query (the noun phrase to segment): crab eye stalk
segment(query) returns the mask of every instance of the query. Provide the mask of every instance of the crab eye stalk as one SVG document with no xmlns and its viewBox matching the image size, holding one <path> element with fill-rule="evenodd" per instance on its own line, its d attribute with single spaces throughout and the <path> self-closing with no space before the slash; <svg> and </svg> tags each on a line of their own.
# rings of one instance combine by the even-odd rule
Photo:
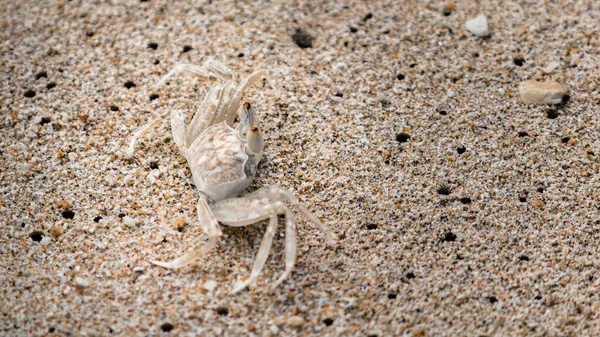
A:
<svg viewBox="0 0 600 337">
<path fill-rule="evenodd" d="M 253 125 L 247 134 L 247 141 L 249 150 L 253 153 L 261 153 L 263 149 L 264 143 L 262 134 L 259 129 L 258 127 L 254 126 Z"/>
</svg>

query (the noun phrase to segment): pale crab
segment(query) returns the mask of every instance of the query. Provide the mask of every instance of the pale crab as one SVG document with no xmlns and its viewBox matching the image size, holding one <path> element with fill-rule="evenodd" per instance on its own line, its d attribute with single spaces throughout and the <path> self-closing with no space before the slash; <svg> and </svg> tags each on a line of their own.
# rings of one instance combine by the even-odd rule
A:
<svg viewBox="0 0 600 337">
<path fill-rule="evenodd" d="M 190 166 L 195 185 L 200 193 L 197 209 L 199 222 L 209 241 L 198 246 L 184 255 L 169 262 L 150 261 L 154 264 L 169 269 L 179 269 L 199 259 L 213 249 L 222 233 L 219 223 L 230 226 L 244 226 L 268 219 L 269 223 L 258 252 L 250 277 L 235 288 L 231 293 L 236 293 L 250 285 L 259 275 L 268 256 L 278 222 L 278 215 L 285 215 L 286 230 L 285 243 L 285 270 L 273 285 L 273 289 L 289 276 L 294 266 L 296 253 L 296 229 L 294 215 L 285 203 L 289 203 L 323 231 L 330 245 L 336 242 L 327 227 L 290 193 L 278 186 L 267 186 L 237 198 L 251 184 L 263 151 L 263 137 L 259 128 L 259 120 L 249 102 L 241 103 L 245 89 L 263 77 L 270 81 L 267 70 L 255 71 L 240 83 L 236 83 L 236 75 L 220 61 L 208 60 L 203 66 L 179 64 L 158 83 L 158 88 L 174 75 L 184 72 L 203 79 L 215 80 L 186 130 L 183 112 L 171 111 L 171 125 L 173 139 Z M 133 157 L 135 142 L 164 118 L 165 114 L 136 131 L 126 153 Z M 233 128 L 236 112 L 240 123 Z"/>
</svg>

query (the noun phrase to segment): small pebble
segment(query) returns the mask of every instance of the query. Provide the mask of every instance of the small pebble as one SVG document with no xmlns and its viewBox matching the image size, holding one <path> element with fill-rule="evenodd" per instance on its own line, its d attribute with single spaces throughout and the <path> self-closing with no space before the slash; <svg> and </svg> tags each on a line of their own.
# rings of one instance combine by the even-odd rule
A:
<svg viewBox="0 0 600 337">
<path fill-rule="evenodd" d="M 305 319 L 299 316 L 292 316 L 288 318 L 287 317 L 286 324 L 291 327 L 298 328 L 305 324 Z"/>
<path fill-rule="evenodd" d="M 212 292 L 216 287 L 217 286 L 217 282 L 213 280 L 207 280 L 203 285 L 203 286 L 208 292 Z"/>
<path fill-rule="evenodd" d="M 65 209 L 69 208 L 70 204 L 67 200 L 61 199 L 63 200 L 60 200 L 56 201 L 56 207 L 60 209 Z"/>
<path fill-rule="evenodd" d="M 55 239 L 59 237 L 64 233 L 64 229 L 60 226 L 55 226 L 57 227 L 53 227 L 50 231 L 50 233 Z"/>
<path fill-rule="evenodd" d="M 524 104 L 558 104 L 562 102 L 563 97 L 567 92 L 566 86 L 556 82 L 551 81 L 547 82 L 540 82 L 532 80 L 528 80 L 520 83 L 519 88 L 520 96 Z"/>
<path fill-rule="evenodd" d="M 488 22 L 486 17 L 482 12 L 476 17 L 466 21 L 465 25 L 467 30 L 471 33 L 475 35 L 480 37 L 484 37 L 489 36 Z"/>
<path fill-rule="evenodd" d="M 544 204 L 545 203 L 541 200 L 538 199 L 536 200 L 531 201 L 530 205 L 533 207 L 538 207 L 538 208 L 543 206 Z"/>
<path fill-rule="evenodd" d="M 46 236 L 45 237 L 44 236 L 40 242 L 42 245 L 46 245 L 50 244 L 51 240 L 50 237 Z"/>
<path fill-rule="evenodd" d="M 128 226 L 135 226 L 136 222 L 137 221 L 132 218 L 127 216 L 123 218 L 123 223 Z"/>
<path fill-rule="evenodd" d="M 186 222 L 185 218 L 180 217 L 176 217 L 173 223 L 173 229 L 178 230 L 180 230 L 185 226 Z"/>
<path fill-rule="evenodd" d="M 79 286 L 84 288 L 89 286 L 90 284 L 90 282 L 86 279 L 80 277 L 76 277 L 75 279 L 75 283 Z"/>
<path fill-rule="evenodd" d="M 559 68 L 560 67 L 560 63 L 555 61 L 554 62 L 550 62 L 543 70 L 545 73 L 550 73 L 555 70 Z"/>
</svg>

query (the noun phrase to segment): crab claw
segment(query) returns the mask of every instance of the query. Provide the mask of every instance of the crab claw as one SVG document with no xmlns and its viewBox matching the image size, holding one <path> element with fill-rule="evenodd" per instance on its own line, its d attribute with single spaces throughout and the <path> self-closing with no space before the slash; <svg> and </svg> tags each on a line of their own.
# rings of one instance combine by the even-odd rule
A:
<svg viewBox="0 0 600 337">
<path fill-rule="evenodd" d="M 262 134 L 257 126 L 252 126 L 247 135 L 247 139 L 248 147 L 253 153 L 261 153 L 263 149 L 264 145 L 264 142 Z"/>
</svg>

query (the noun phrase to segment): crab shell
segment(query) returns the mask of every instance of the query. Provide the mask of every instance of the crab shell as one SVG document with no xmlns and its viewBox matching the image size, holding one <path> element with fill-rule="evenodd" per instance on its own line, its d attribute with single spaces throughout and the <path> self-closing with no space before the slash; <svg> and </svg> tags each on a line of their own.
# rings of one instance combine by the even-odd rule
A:
<svg viewBox="0 0 600 337">
<path fill-rule="evenodd" d="M 239 194 L 245 190 L 251 183 L 262 155 L 262 151 L 254 154 L 250 149 L 245 136 L 240 129 L 235 129 L 229 126 L 225 121 L 211 126 L 202 133 L 186 151 L 185 155 L 189 163 L 195 184 L 198 190 L 205 194 L 214 201 L 220 201 Z"/>
</svg>

